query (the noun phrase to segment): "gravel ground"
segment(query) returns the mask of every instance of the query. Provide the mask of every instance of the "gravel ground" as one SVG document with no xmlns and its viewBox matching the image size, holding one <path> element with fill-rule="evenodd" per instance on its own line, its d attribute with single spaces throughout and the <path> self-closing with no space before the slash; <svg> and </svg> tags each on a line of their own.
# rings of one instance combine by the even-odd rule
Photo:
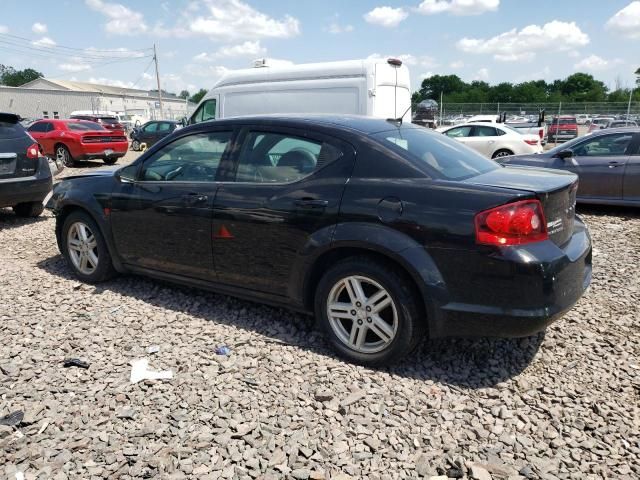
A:
<svg viewBox="0 0 640 480">
<path fill-rule="evenodd" d="M 0 210 L 0 319 L 3 333 L 0 354 L 0 417 L 20 409 L 25 415 L 18 427 L 0 426 L 0 477 L 33 479 L 244 478 L 382 479 L 445 476 L 456 478 L 640 478 L 640 306 L 640 211 L 605 208 L 580 208 L 594 239 L 594 277 L 591 289 L 571 312 L 539 336 L 517 340 L 486 339 L 426 341 L 417 353 L 393 368 L 375 370 L 347 364 L 335 357 L 321 337 L 300 315 L 219 295 L 172 286 L 134 276 L 123 276 L 98 286 L 79 284 L 70 274 L 54 243 L 54 218 L 47 212 L 38 220 L 17 219 L 10 210 Z M 173 380 L 129 383 L 132 359 L 147 358 L 152 369 L 173 371 Z M 90 368 L 63 368 L 63 360 L 72 357 L 88 360 Z M 230 355 L 215 355 L 215 348 L 228 345 Z M 157 353 L 147 353 L 148 346 L 158 346 Z"/>
</svg>

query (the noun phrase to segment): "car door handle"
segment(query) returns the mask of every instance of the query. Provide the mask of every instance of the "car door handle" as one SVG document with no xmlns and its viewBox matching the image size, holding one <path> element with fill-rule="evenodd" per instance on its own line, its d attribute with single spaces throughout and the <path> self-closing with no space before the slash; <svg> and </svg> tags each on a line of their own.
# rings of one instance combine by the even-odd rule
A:
<svg viewBox="0 0 640 480">
<path fill-rule="evenodd" d="M 182 196 L 182 198 L 183 202 L 187 205 L 194 205 L 205 202 L 208 200 L 208 196 L 206 195 L 194 193 L 190 193 Z"/>
<path fill-rule="evenodd" d="M 328 206 L 329 202 L 326 200 L 322 200 L 306 198 L 298 199 L 293 202 L 298 207 L 307 209 L 324 208 Z"/>
</svg>

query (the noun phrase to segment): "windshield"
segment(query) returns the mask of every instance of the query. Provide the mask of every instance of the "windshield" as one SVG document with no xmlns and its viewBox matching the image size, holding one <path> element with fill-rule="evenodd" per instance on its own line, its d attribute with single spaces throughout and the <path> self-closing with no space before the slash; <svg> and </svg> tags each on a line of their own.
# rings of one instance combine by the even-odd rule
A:
<svg viewBox="0 0 640 480">
<path fill-rule="evenodd" d="M 499 168 L 498 164 L 484 157 L 455 140 L 449 138 L 445 135 L 434 133 L 422 128 L 397 128 L 397 129 L 371 134 L 374 138 L 393 151 L 410 160 L 426 172 L 431 177 L 452 180 L 463 180 Z"/>
<path fill-rule="evenodd" d="M 77 122 L 67 122 L 67 126 L 69 130 L 80 131 L 105 130 L 100 124 L 94 122 L 84 121 Z"/>
</svg>

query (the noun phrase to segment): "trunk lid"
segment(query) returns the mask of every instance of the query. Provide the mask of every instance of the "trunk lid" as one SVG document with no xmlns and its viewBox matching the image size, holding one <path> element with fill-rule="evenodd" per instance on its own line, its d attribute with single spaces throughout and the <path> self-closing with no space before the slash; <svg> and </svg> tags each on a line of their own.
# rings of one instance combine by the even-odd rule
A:
<svg viewBox="0 0 640 480">
<path fill-rule="evenodd" d="M 463 182 L 472 184 L 499 187 L 529 192 L 534 195 L 542 204 L 546 221 L 549 238 L 558 245 L 562 245 L 568 241 L 573 232 L 575 216 L 576 195 L 578 184 L 578 177 L 570 172 L 559 171 L 532 167 L 508 166 L 488 172 L 466 180 Z"/>
<path fill-rule="evenodd" d="M 0 114 L 0 179 L 23 177 L 35 175 L 38 165 L 37 159 L 28 158 L 27 153 L 27 149 L 36 142 L 27 133 L 22 125 L 18 123 L 18 119 L 16 115 Z"/>
</svg>

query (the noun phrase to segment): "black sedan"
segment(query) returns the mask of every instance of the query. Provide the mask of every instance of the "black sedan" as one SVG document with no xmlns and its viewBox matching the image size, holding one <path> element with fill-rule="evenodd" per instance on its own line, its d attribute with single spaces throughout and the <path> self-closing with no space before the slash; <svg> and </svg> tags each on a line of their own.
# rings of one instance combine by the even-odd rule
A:
<svg viewBox="0 0 640 480">
<path fill-rule="evenodd" d="M 577 177 L 570 173 L 502 167 L 453 140 L 413 125 L 360 117 L 272 117 L 266 116 L 206 122 L 179 130 L 122 169 L 104 169 L 58 182 L 47 205 L 57 216 L 56 233 L 59 247 L 78 279 L 97 283 L 119 272 L 133 272 L 315 314 L 335 349 L 350 360 L 369 365 L 389 364 L 413 349 L 426 333 L 431 337 L 458 335 L 527 336 L 542 329 L 576 303 L 591 281 L 591 242 L 587 230 L 574 211 Z"/>
<path fill-rule="evenodd" d="M 182 125 L 175 121 L 149 121 L 143 125 L 132 130 L 130 134 L 131 142 L 131 148 L 135 151 L 139 151 L 144 144 L 144 148 L 149 148 L 162 139 L 172 133 Z"/>
<path fill-rule="evenodd" d="M 569 171 L 579 176 L 579 185 L 577 201 L 583 203 L 620 205 L 627 206 L 640 206 L 640 127 L 600 130 L 573 140 L 541 154 L 512 156 L 500 159 L 503 165 L 516 165 L 551 168 Z"/>
</svg>

